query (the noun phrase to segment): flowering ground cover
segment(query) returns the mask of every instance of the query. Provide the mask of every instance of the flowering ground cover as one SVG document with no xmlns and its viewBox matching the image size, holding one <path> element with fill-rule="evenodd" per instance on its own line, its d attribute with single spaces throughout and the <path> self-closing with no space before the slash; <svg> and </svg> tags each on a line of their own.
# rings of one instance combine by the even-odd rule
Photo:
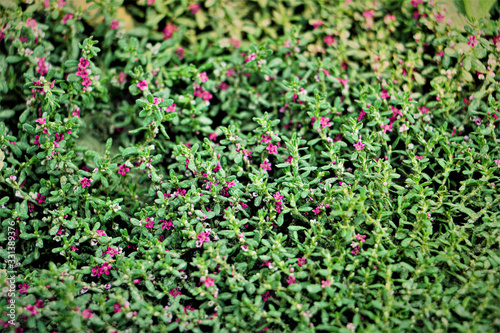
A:
<svg viewBox="0 0 500 333">
<path fill-rule="evenodd" d="M 62 0 L 8 1 L 0 2 L 0 216 L 1 220 L 0 323 L 8 332 L 401 332 L 498 332 L 500 328 L 500 153 L 499 149 L 500 5 L 488 0 L 475 7 L 467 0 L 446 6 L 432 0 L 390 1 L 182 1 L 140 0 L 136 2 L 92 1 L 83 8 Z M 468 24 L 459 27 L 452 17 L 459 17 Z"/>
</svg>

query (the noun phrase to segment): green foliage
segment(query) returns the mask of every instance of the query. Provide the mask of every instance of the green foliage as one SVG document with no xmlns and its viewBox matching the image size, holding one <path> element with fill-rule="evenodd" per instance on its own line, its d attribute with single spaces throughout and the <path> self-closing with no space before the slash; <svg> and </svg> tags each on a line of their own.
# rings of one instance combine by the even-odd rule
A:
<svg viewBox="0 0 500 333">
<path fill-rule="evenodd" d="M 236 1 L 195 3 L 143 0 L 124 6 L 136 21 L 133 30 L 126 31 L 117 17 L 122 1 L 102 1 L 92 4 L 105 18 L 93 27 L 86 13 L 54 0 L 21 5 L 4 2 L 0 19 L 0 157 L 1 277 L 0 320 L 9 323 L 10 301 L 15 300 L 15 326 L 27 332 L 246 331 L 469 331 L 494 332 L 499 330 L 500 265 L 499 124 L 500 37 L 495 21 L 474 21 L 461 32 L 448 23 L 445 10 L 431 1 L 329 2 Z"/>
</svg>

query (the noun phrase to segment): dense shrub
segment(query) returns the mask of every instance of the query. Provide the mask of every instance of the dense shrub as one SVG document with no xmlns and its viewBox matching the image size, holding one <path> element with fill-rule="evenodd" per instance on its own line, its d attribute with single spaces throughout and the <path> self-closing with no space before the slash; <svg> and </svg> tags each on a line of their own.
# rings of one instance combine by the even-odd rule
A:
<svg viewBox="0 0 500 333">
<path fill-rule="evenodd" d="M 490 19 L 474 20 L 462 30 L 455 28 L 443 8 L 430 0 L 360 2 L 209 1 L 200 3 L 148 0 L 125 6 L 135 24 L 127 31 L 116 15 L 121 1 L 104 1 L 93 4 L 102 16 L 97 22 L 63 1 L 45 0 L 32 3 L 2 2 L 0 28 L 0 178 L 2 283 L 1 324 L 17 332 L 302 331 L 500 331 L 500 242 L 499 177 L 500 158 L 498 142 L 500 35 L 497 4 Z"/>
</svg>

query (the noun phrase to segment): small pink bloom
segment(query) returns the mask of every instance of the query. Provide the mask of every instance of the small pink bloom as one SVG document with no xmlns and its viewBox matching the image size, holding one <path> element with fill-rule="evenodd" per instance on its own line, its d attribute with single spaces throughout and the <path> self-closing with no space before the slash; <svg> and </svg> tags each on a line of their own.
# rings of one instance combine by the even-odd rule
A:
<svg viewBox="0 0 500 333">
<path fill-rule="evenodd" d="M 306 257 L 301 257 L 303 258 L 299 258 L 297 259 L 298 263 L 298 266 L 301 267 L 305 264 L 307 260 Z"/>
<path fill-rule="evenodd" d="M 73 14 L 69 13 L 65 15 L 62 20 L 62 24 L 65 25 L 67 24 L 67 21 L 73 19 L 74 15 L 73 17 Z"/>
<path fill-rule="evenodd" d="M 199 77 L 203 83 L 207 81 L 208 81 L 207 73 L 205 72 L 203 72 L 199 74 Z"/>
<path fill-rule="evenodd" d="M 361 110 L 361 111 L 358 117 L 358 121 L 360 121 L 365 118 L 366 112 L 363 110 Z"/>
<path fill-rule="evenodd" d="M 290 275 L 287 281 L 287 282 L 289 285 L 297 283 L 296 282 L 296 277 L 295 277 L 291 275 Z"/>
<path fill-rule="evenodd" d="M 192 14 L 196 14 L 200 9 L 202 7 L 198 4 L 197 3 L 190 5 L 188 8 L 191 10 Z"/>
<path fill-rule="evenodd" d="M 147 216 L 146 221 L 145 227 L 147 228 L 151 228 L 152 229 L 154 225 L 154 220 L 152 218 L 148 217 Z"/>
<path fill-rule="evenodd" d="M 471 36 L 469 36 L 469 39 L 467 44 L 470 46 L 472 47 L 470 48 L 475 48 L 475 47 L 478 43 L 478 42 L 475 35 Z"/>
<path fill-rule="evenodd" d="M 332 125 L 332 123 L 328 121 L 330 120 L 329 118 L 321 117 L 320 117 L 320 123 L 323 128 L 327 127 L 331 127 Z"/>
<path fill-rule="evenodd" d="M 176 106 L 175 102 L 174 104 L 170 105 L 171 106 L 166 107 L 166 112 L 175 112 Z"/>
<path fill-rule="evenodd" d="M 92 318 L 93 316 L 93 312 L 92 314 L 93 310 L 91 309 L 86 309 L 82 311 L 82 314 L 83 318 L 88 319 Z"/>
<path fill-rule="evenodd" d="M 26 26 L 30 27 L 31 28 L 35 28 L 37 27 L 37 23 L 35 19 L 29 18 L 28 18 L 26 22 Z"/>
<path fill-rule="evenodd" d="M 321 287 L 324 289 L 332 284 L 332 282 L 328 280 L 322 280 L 321 283 Z"/>
<path fill-rule="evenodd" d="M 80 180 L 82 187 L 83 188 L 92 186 L 91 185 L 91 179 L 89 179 L 85 177 L 81 180 Z"/>
<path fill-rule="evenodd" d="M 205 288 L 206 286 L 207 288 L 215 285 L 214 283 L 214 279 L 209 277 L 206 277 L 204 284 L 205 284 Z"/>
<path fill-rule="evenodd" d="M 360 139 L 356 144 L 353 145 L 358 151 L 364 148 L 366 146 L 363 143 L 362 144 Z"/>
<path fill-rule="evenodd" d="M 175 53 L 179 58 L 181 61 L 184 57 L 184 55 L 185 51 L 183 47 L 178 47 L 175 51 Z"/>
<path fill-rule="evenodd" d="M 266 158 L 262 164 L 260 164 L 260 165 L 263 170 L 271 171 L 271 167 L 272 165 Z"/>
<path fill-rule="evenodd" d="M 39 118 L 34 122 L 40 123 L 38 124 L 42 125 L 46 124 L 46 118 Z"/>
<path fill-rule="evenodd" d="M 312 24 L 314 28 L 315 29 L 316 29 L 320 26 L 324 25 L 324 23 L 320 20 L 317 21 L 312 23 Z"/>
<path fill-rule="evenodd" d="M 115 19 L 113 19 L 110 26 L 110 30 L 118 30 L 119 28 L 119 22 Z"/>
<path fill-rule="evenodd" d="M 269 144 L 266 148 L 268 150 L 269 154 L 277 154 L 277 147 L 279 146 L 273 145 L 270 141 Z"/>
<path fill-rule="evenodd" d="M 335 40 L 334 36 L 330 35 L 328 35 L 324 38 L 324 42 L 329 46 L 335 42 Z"/>
<path fill-rule="evenodd" d="M 172 36 L 174 32 L 178 30 L 178 27 L 172 23 L 168 23 L 165 27 L 163 31 L 163 36 L 164 34 L 163 40 L 170 39 Z"/>
<path fill-rule="evenodd" d="M 119 73 L 118 78 L 119 83 L 122 83 L 126 81 L 127 74 L 122 71 L 122 72 Z"/>
<path fill-rule="evenodd" d="M 371 10 L 367 10 L 363 12 L 363 16 L 368 19 L 370 19 L 374 17 L 375 16 L 375 12 Z"/>
<path fill-rule="evenodd" d="M 209 235 L 211 235 L 207 232 L 202 232 L 196 237 L 198 238 L 197 247 L 201 247 L 204 242 L 209 242 L 210 240 Z"/>
<path fill-rule="evenodd" d="M 139 81 L 137 84 L 137 87 L 142 91 L 146 88 L 148 87 L 148 82 L 147 84 L 146 80 L 141 80 L 143 81 Z"/>
<path fill-rule="evenodd" d="M 383 133 L 386 133 L 388 131 L 392 132 L 393 128 L 392 130 L 392 124 L 384 124 L 386 125 L 381 125 L 382 130 L 383 128 Z"/>
</svg>

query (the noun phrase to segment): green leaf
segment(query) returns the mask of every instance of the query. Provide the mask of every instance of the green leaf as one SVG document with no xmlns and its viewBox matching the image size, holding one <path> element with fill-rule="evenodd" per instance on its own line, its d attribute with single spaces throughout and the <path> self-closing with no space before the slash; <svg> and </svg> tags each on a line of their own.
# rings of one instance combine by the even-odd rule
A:
<svg viewBox="0 0 500 333">
<path fill-rule="evenodd" d="M 305 288 L 311 293 L 319 293 L 321 290 L 322 289 L 320 285 L 315 284 L 313 285 L 309 285 Z"/>
<path fill-rule="evenodd" d="M 490 10 L 497 0 L 463 0 L 465 11 L 469 19 L 478 19 L 483 17 L 487 17 Z"/>
<path fill-rule="evenodd" d="M 14 117 L 15 111 L 13 110 L 3 110 L 5 111 L 0 111 L 0 119 L 11 118 L 13 115 Z"/>
<path fill-rule="evenodd" d="M 137 147 L 129 147 L 125 149 L 124 149 L 122 153 L 123 158 L 124 157 L 128 157 L 129 156 L 138 154 L 139 150 Z"/>
</svg>

